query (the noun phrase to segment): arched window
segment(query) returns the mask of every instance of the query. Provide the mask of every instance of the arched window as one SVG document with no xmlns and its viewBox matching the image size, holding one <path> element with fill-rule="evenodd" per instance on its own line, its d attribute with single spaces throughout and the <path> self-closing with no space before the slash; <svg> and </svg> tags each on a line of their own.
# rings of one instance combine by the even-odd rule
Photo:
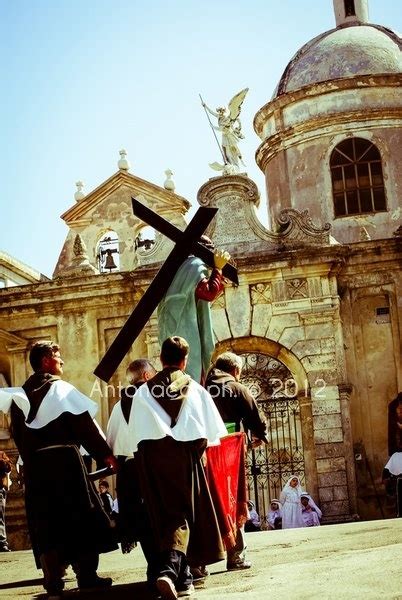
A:
<svg viewBox="0 0 402 600">
<path fill-rule="evenodd" d="M 341 217 L 349 215 L 357 215 L 382 211 L 386 211 L 386 203 L 381 158 L 380 152 L 374 144 L 364 138 L 348 138 L 336 146 L 331 154 L 330 163 L 334 204 L 334 211 L 335 217 Z"/>
</svg>

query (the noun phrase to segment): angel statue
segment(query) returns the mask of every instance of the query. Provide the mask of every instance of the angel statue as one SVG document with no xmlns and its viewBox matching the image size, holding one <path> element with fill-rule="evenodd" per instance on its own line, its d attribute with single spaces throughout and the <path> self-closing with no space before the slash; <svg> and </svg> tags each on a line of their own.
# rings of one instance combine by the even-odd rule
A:
<svg viewBox="0 0 402 600">
<path fill-rule="evenodd" d="M 241 124 L 239 116 L 241 111 L 241 107 L 249 88 L 245 88 L 234 96 L 228 104 L 228 108 L 222 107 L 217 108 L 216 112 L 209 108 L 201 98 L 202 104 L 207 114 L 208 119 L 213 130 L 220 131 L 222 135 L 222 148 L 217 140 L 224 162 L 223 166 L 219 162 L 209 163 L 213 169 L 227 173 L 234 173 L 239 171 L 240 167 L 240 162 L 244 165 L 238 143 L 244 137 L 241 131 Z M 212 125 L 208 113 L 217 118 L 217 126 Z"/>
</svg>

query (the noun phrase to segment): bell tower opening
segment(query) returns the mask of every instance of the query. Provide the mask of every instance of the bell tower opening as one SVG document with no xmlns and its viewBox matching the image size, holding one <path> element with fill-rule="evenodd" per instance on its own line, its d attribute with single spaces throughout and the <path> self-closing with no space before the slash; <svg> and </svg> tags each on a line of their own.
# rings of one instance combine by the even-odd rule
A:
<svg viewBox="0 0 402 600">
<path fill-rule="evenodd" d="M 117 234 L 113 231 L 108 231 L 99 240 L 96 253 L 97 265 L 100 273 L 108 273 L 120 271 L 119 241 Z"/>
<path fill-rule="evenodd" d="M 344 0 L 345 16 L 346 17 L 354 16 L 356 15 L 355 4 L 354 0 Z"/>
</svg>

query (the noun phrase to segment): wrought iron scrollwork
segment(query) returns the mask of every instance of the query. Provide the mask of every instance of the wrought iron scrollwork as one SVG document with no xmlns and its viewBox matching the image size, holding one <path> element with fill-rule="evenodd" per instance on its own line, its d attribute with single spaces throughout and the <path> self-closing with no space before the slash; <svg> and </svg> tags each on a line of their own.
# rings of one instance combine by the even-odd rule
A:
<svg viewBox="0 0 402 600">
<path fill-rule="evenodd" d="M 279 498 L 280 491 L 288 479 L 293 475 L 298 475 L 303 485 L 305 478 L 305 471 L 299 402 L 297 396 L 297 386 L 288 368 L 281 362 L 275 358 L 268 355 L 257 353 L 243 353 L 244 364 L 241 381 L 250 389 L 267 424 L 269 443 L 248 452 L 246 463 L 246 472 L 250 498 L 254 500 L 263 524 L 266 522 L 266 517 L 272 498 Z"/>
</svg>

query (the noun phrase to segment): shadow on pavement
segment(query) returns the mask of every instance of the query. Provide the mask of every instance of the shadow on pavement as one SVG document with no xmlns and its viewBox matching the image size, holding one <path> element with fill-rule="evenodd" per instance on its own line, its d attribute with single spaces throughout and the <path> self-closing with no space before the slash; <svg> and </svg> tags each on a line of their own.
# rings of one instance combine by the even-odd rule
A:
<svg viewBox="0 0 402 600">
<path fill-rule="evenodd" d="M 63 598 L 72 600 L 76 597 L 76 600 L 96 600 L 106 598 L 109 600 L 131 600 L 134 598 L 141 598 L 141 600 L 155 600 L 155 594 L 151 592 L 145 582 L 136 582 L 138 583 L 122 584 L 116 584 L 108 588 L 100 590 L 98 589 L 90 591 L 80 591 L 78 589 L 69 590 L 65 590 L 63 594 Z M 44 600 L 48 597 L 45 593 L 34 595 L 35 600 Z"/>
<path fill-rule="evenodd" d="M 25 580 L 19 581 L 15 581 L 8 583 L 4 583 L 0 584 L 0 590 L 4 590 L 8 589 L 19 588 L 34 586 L 42 585 L 43 579 L 44 578 L 39 578 L 37 579 Z"/>
</svg>

